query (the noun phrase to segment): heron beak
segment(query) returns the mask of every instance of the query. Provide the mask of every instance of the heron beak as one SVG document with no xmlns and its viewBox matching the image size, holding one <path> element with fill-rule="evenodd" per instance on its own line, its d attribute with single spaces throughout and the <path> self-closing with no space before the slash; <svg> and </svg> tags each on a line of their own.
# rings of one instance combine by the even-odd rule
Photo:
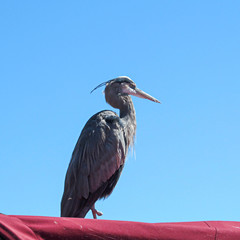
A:
<svg viewBox="0 0 240 240">
<path fill-rule="evenodd" d="M 141 90 L 137 88 L 135 88 L 133 92 L 132 91 L 131 95 L 141 98 L 150 100 L 157 103 L 161 103 L 160 101 L 153 97 Z"/>
</svg>

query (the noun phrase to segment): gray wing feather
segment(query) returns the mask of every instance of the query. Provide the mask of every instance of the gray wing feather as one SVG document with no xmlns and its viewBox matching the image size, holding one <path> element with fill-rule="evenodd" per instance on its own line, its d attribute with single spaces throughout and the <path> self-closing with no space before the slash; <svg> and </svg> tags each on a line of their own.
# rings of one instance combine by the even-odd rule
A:
<svg viewBox="0 0 240 240">
<path fill-rule="evenodd" d="M 127 152 L 127 147 L 124 139 L 124 129 L 119 121 L 120 121 L 119 117 L 112 111 L 102 111 L 102 112 L 95 114 L 86 124 L 80 136 L 73 152 L 72 156 L 66 176 L 64 193 L 71 192 L 71 194 L 76 194 L 79 199 L 83 198 L 87 199 L 90 193 L 93 193 L 117 171 L 124 162 Z M 74 188 L 74 191 L 67 191 Z M 72 196 L 68 196 L 70 199 Z"/>
</svg>

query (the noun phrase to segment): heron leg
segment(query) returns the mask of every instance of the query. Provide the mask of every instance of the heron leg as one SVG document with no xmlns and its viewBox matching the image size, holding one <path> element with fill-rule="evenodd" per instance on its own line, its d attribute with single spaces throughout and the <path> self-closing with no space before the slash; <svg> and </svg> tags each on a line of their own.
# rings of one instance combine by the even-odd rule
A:
<svg viewBox="0 0 240 240">
<path fill-rule="evenodd" d="M 95 209 L 95 204 L 94 204 L 91 209 L 93 216 L 94 219 L 97 219 L 97 215 L 100 216 L 104 215 L 103 214 L 103 213 Z"/>
</svg>

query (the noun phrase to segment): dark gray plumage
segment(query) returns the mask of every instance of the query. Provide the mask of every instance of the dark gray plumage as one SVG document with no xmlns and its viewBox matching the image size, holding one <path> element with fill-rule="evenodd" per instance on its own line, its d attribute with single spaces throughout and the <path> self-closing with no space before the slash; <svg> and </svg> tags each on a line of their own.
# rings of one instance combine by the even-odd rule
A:
<svg viewBox="0 0 240 240">
<path fill-rule="evenodd" d="M 129 77 L 118 77 L 118 78 L 108 81 L 98 86 L 106 85 L 105 92 L 105 99 L 111 106 L 120 110 L 120 117 L 112 111 L 105 110 L 93 115 L 86 124 L 83 129 L 73 152 L 71 160 L 66 174 L 64 191 L 61 203 L 61 217 L 84 217 L 91 208 L 94 218 L 103 214 L 95 209 L 95 202 L 99 199 L 108 197 L 113 190 L 121 174 L 128 151 L 129 146 L 133 145 L 136 128 L 135 110 L 130 95 L 134 95 L 138 97 L 145 98 L 158 103 L 159 101 L 137 88 L 135 83 Z"/>
</svg>

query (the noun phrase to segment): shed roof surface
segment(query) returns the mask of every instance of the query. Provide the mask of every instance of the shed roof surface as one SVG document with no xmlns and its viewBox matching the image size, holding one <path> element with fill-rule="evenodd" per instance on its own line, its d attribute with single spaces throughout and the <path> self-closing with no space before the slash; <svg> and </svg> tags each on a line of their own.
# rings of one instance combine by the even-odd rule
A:
<svg viewBox="0 0 240 240">
<path fill-rule="evenodd" d="M 4 239 L 15 240 L 36 240 L 49 239 L 53 240 L 60 239 L 123 239 L 149 239 L 172 240 L 240 240 L 240 222 L 222 221 L 181 222 L 175 223 L 152 223 L 134 222 L 122 221 L 100 220 L 74 218 L 52 217 L 30 216 L 17 216 L 0 214 L 0 237 Z"/>
</svg>

